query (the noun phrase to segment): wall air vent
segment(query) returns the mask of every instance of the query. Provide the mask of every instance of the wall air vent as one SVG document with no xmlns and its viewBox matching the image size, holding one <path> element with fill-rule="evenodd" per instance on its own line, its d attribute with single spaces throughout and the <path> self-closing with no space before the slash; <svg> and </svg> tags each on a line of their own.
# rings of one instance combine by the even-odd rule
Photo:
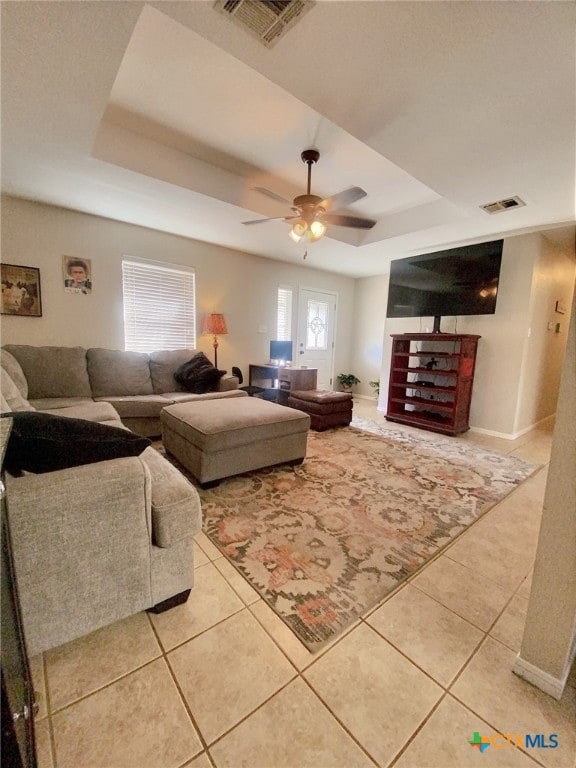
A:
<svg viewBox="0 0 576 768">
<path fill-rule="evenodd" d="M 217 11 L 225 15 L 253 36 L 260 40 L 263 45 L 270 48 L 295 25 L 302 16 L 315 5 L 315 0 L 216 0 L 214 7 Z"/>
<path fill-rule="evenodd" d="M 493 214 L 505 211 L 513 208 L 525 206 L 526 204 L 520 197 L 516 196 L 508 198 L 502 200 L 480 206 L 484 211 L 490 214 Z"/>
</svg>

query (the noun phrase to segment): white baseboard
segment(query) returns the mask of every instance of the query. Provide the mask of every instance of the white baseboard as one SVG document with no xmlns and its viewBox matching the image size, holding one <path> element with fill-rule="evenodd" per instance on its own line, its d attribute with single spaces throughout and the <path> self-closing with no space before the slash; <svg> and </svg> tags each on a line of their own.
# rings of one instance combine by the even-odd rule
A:
<svg viewBox="0 0 576 768">
<path fill-rule="evenodd" d="M 492 430 L 483 429 L 479 427 L 471 426 L 470 431 L 480 434 L 510 440 L 514 440 L 536 429 L 544 427 L 546 423 L 555 418 L 555 413 L 553 415 L 546 417 L 538 422 L 514 433 L 504 433 Z"/>
<path fill-rule="evenodd" d="M 531 427 L 527 430 L 521 432 L 515 433 L 503 433 L 498 431 L 485 429 L 483 428 L 471 426 L 470 431 L 475 433 L 498 438 L 509 440 L 514 440 L 532 429 L 534 428 Z"/>
<path fill-rule="evenodd" d="M 473 426 L 470 427 L 470 431 L 480 434 L 512 441 L 536 429 L 544 427 L 546 423 L 555 418 L 555 413 L 550 416 L 546 417 L 538 422 L 514 433 L 505 433 Z M 355 399 L 369 400 L 376 402 L 376 411 L 382 413 L 387 413 L 387 407 L 378 405 L 378 399 L 373 396 L 369 395 L 354 394 Z"/>
<path fill-rule="evenodd" d="M 565 687 L 570 670 L 569 664 L 562 679 L 556 678 L 541 669 L 521 658 L 520 654 L 518 654 L 513 669 L 514 673 L 532 684 L 557 700 L 561 698 Z"/>
</svg>

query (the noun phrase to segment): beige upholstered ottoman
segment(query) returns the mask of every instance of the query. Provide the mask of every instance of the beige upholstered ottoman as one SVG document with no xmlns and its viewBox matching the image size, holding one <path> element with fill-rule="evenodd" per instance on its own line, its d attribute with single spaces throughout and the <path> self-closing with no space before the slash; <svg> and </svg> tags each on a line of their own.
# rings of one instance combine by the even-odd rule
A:
<svg viewBox="0 0 576 768">
<path fill-rule="evenodd" d="M 300 411 L 256 398 L 235 398 L 226 400 L 215 400 L 177 404 L 164 408 L 161 413 L 163 443 L 166 451 L 172 454 L 205 488 L 222 478 L 248 471 L 287 462 L 300 464 L 305 456 L 310 417 Z"/>
</svg>

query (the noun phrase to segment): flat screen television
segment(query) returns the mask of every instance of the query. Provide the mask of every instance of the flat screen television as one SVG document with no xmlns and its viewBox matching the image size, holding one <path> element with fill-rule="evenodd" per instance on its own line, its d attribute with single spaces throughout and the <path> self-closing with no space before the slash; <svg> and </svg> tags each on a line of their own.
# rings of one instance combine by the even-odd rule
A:
<svg viewBox="0 0 576 768">
<path fill-rule="evenodd" d="M 270 361 L 275 363 L 282 364 L 292 361 L 292 341 L 270 340 Z"/>
<path fill-rule="evenodd" d="M 495 240 L 392 261 L 391 265 L 387 312 L 387 317 L 394 318 L 421 317 L 434 317 L 434 332 L 440 332 L 440 316 L 495 314 L 503 244 L 503 240 Z"/>
</svg>

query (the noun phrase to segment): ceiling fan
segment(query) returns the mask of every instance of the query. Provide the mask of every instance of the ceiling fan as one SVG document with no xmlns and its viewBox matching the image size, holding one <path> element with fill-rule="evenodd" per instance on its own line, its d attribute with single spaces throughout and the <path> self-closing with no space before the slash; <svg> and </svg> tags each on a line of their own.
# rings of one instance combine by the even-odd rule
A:
<svg viewBox="0 0 576 768">
<path fill-rule="evenodd" d="M 274 192 L 261 187 L 252 188 L 274 199 L 291 205 L 292 213 L 285 216 L 260 219 L 242 222 L 246 225 L 260 224 L 268 221 L 282 219 L 292 225 L 289 235 L 295 242 L 300 242 L 303 238 L 310 242 L 314 242 L 318 240 L 325 234 L 328 224 L 363 229 L 371 229 L 377 221 L 333 212 L 344 208 L 368 195 L 361 187 L 351 187 L 341 192 L 323 199 L 316 195 L 311 194 L 311 167 L 319 160 L 320 154 L 316 149 L 307 149 L 301 153 L 301 159 L 308 166 L 307 189 L 306 194 L 295 197 L 292 203 Z"/>
</svg>

